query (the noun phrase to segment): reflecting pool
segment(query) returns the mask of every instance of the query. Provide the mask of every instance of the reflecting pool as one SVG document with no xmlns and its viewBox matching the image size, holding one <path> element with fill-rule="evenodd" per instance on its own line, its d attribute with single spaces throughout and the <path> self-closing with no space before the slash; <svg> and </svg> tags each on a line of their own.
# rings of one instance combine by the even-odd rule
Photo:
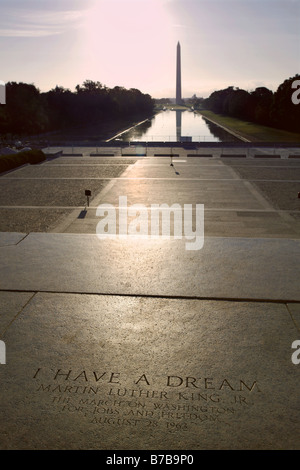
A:
<svg viewBox="0 0 300 470">
<path fill-rule="evenodd" d="M 238 141 L 238 139 L 217 125 L 209 121 L 199 114 L 189 109 L 183 110 L 176 110 L 168 109 L 158 113 L 153 117 L 130 129 L 115 137 L 116 139 L 126 141 L 142 141 L 149 142 L 153 141 L 168 142 L 168 141 L 175 142 L 227 142 Z"/>
</svg>

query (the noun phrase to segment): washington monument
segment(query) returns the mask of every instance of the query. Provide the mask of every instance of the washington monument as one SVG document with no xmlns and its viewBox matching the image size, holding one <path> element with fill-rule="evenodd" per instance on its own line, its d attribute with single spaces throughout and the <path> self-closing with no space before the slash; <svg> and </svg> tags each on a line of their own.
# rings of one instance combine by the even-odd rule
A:
<svg viewBox="0 0 300 470">
<path fill-rule="evenodd" d="M 177 55 L 176 74 L 176 104 L 182 104 L 181 89 L 181 49 L 180 44 L 178 41 L 177 48 Z"/>
</svg>

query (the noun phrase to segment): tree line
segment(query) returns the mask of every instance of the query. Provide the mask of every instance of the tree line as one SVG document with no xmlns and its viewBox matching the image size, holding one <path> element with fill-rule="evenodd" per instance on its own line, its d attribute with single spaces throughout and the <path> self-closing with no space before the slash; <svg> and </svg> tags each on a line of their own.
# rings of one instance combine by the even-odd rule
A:
<svg viewBox="0 0 300 470">
<path fill-rule="evenodd" d="M 110 89 L 98 82 L 87 80 L 81 85 L 77 85 L 74 92 L 61 86 L 57 86 L 49 91 L 41 93 L 39 89 L 33 84 L 10 82 L 6 84 L 6 105 L 0 105 L 0 135 L 4 136 L 9 134 L 22 136 L 86 126 L 95 123 L 116 118 L 133 119 L 140 117 L 147 117 L 153 113 L 154 101 L 149 94 L 145 94 L 134 88 L 128 89 L 118 86 Z"/>
<path fill-rule="evenodd" d="M 252 122 L 293 132 L 300 132 L 299 121 L 300 123 L 300 105 L 295 105 L 292 100 L 292 95 L 294 91 L 291 84 L 297 79 L 299 80 L 300 77 L 297 73 L 294 77 L 287 79 L 279 85 L 278 89 L 274 92 L 265 87 L 259 87 L 252 91 L 248 91 L 231 86 L 225 89 L 213 92 L 207 99 L 201 100 L 201 106 L 214 112 Z"/>
</svg>

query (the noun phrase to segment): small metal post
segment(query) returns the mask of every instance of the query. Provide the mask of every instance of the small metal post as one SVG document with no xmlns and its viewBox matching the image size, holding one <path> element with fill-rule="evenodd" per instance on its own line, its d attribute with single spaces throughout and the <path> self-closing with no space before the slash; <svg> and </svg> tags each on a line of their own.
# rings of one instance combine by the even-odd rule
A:
<svg viewBox="0 0 300 470">
<path fill-rule="evenodd" d="M 171 146 L 171 156 L 170 154 L 171 161 L 170 166 L 174 166 L 173 163 L 173 150 Z"/>
<path fill-rule="evenodd" d="M 85 190 L 85 194 L 87 198 L 87 205 L 89 208 L 89 199 L 91 195 L 91 190 Z"/>
</svg>

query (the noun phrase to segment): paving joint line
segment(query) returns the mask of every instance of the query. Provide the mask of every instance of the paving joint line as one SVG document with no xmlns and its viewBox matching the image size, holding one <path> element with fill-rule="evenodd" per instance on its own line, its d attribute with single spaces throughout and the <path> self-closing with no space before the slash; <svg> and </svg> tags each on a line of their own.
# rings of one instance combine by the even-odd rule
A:
<svg viewBox="0 0 300 470">
<path fill-rule="evenodd" d="M 32 294 L 31 296 L 16 314 L 13 318 L 4 329 L 0 334 L 0 338 L 3 338 L 10 327 L 22 313 L 32 300 L 35 296 L 37 293 L 37 291 L 32 291 L 32 290 L 30 291 L 15 291 L 18 292 L 31 292 Z"/>
<path fill-rule="evenodd" d="M 20 243 L 26 239 L 31 232 L 27 232 L 29 233 L 26 233 L 24 237 L 16 243 L 8 244 L 1 246 L 0 245 L 0 249 L 3 248 L 5 248 L 9 246 L 16 246 L 20 244 Z M 3 232 L 6 233 L 8 232 Z M 1 231 L 0 233 L 2 233 Z M 9 231 L 8 233 L 10 233 Z"/>
<path fill-rule="evenodd" d="M 286 303 L 286 307 L 289 314 L 294 325 L 300 334 L 300 324 L 299 326 L 297 322 L 294 317 L 294 316 L 290 310 L 287 304 Z"/>
<path fill-rule="evenodd" d="M 23 310 L 33 297 L 38 293 L 47 294 L 79 295 L 85 295 L 117 297 L 142 298 L 160 299 L 179 300 L 204 300 L 226 302 L 243 302 L 264 303 L 285 304 L 289 303 L 300 304 L 300 300 L 285 299 L 251 298 L 247 297 L 243 298 L 229 297 L 191 296 L 185 295 L 147 294 L 120 293 L 102 292 L 84 292 L 72 291 L 38 290 L 34 291 L 31 289 L 4 289 L 0 288 L 0 292 L 30 293 L 35 292 L 22 309 Z"/>
<path fill-rule="evenodd" d="M 44 177 L 41 176 L 37 177 L 6 177 L 1 181 L 12 180 L 33 180 L 38 181 L 53 180 L 57 181 L 68 180 L 117 180 L 142 180 L 177 181 L 179 180 L 184 181 L 211 181 L 218 182 L 222 181 L 235 182 L 247 181 L 252 182 L 271 182 L 294 183 L 299 183 L 300 180 L 286 180 L 274 179 L 276 180 L 268 179 L 252 179 L 240 178 L 242 179 L 234 178 L 191 178 L 183 177 L 185 178 L 167 177 L 62 177 Z"/>
<path fill-rule="evenodd" d="M 31 232 L 30 232 L 26 233 L 26 234 L 22 239 L 18 241 L 15 245 L 16 246 L 20 244 L 22 242 L 29 236 Z"/>
<path fill-rule="evenodd" d="M 13 205 L 9 206 L 5 205 L 1 206 L 0 204 L 0 209 L 32 209 L 36 210 L 45 209 L 56 209 L 54 210 L 60 209 L 79 210 L 83 210 L 87 208 L 87 210 L 92 209 L 97 209 L 98 206 L 89 205 L 89 208 L 85 205 L 79 206 L 27 206 Z M 267 213 L 265 212 L 275 213 L 279 212 L 286 213 L 284 212 L 290 213 L 294 213 L 298 214 L 300 210 L 280 209 L 253 209 L 231 208 L 205 208 L 205 211 L 228 212 L 252 212 Z M 121 209 L 125 208 L 125 206 L 113 205 L 117 209 Z M 106 203 L 101 203 L 102 207 Z M 160 211 L 164 208 L 159 208 Z M 109 205 L 106 207 L 110 207 Z"/>
</svg>

